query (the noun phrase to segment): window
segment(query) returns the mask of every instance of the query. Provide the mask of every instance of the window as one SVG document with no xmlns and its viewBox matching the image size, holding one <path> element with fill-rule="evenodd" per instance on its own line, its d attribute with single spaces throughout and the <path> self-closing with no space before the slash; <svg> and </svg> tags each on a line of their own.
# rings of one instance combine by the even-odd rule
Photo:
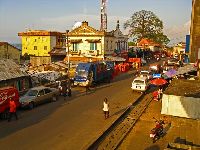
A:
<svg viewBox="0 0 200 150">
<path fill-rule="evenodd" d="M 77 52 L 78 51 L 78 47 L 80 45 L 77 43 L 73 43 L 73 50 L 71 51 Z"/>
<path fill-rule="evenodd" d="M 38 96 L 40 96 L 44 95 L 44 90 L 40 90 L 38 94 Z"/>
<path fill-rule="evenodd" d="M 90 50 L 97 50 L 97 43 L 90 43 Z"/>
<path fill-rule="evenodd" d="M 37 42 L 37 39 L 35 39 L 35 42 Z"/>
<path fill-rule="evenodd" d="M 51 92 L 51 90 L 46 88 L 45 90 L 44 88 L 45 94 L 47 94 Z"/>
<path fill-rule="evenodd" d="M 37 50 L 37 46 L 34 46 L 34 50 Z"/>
<path fill-rule="evenodd" d="M 44 50 L 47 50 L 47 46 L 44 46 Z"/>
</svg>

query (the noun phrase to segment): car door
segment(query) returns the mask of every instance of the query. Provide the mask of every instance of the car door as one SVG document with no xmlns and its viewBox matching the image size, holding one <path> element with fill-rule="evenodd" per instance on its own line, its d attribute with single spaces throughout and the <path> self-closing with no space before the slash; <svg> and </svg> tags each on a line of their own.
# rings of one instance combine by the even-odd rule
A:
<svg viewBox="0 0 200 150">
<path fill-rule="evenodd" d="M 42 90 L 39 90 L 37 98 L 37 104 L 39 104 L 44 103 L 45 99 L 45 96 L 44 89 L 40 89 Z"/>
<path fill-rule="evenodd" d="M 45 95 L 44 94 L 46 101 L 52 100 L 50 99 L 54 96 L 51 94 L 53 94 L 52 90 L 48 88 L 46 88 L 44 89 Z"/>
</svg>

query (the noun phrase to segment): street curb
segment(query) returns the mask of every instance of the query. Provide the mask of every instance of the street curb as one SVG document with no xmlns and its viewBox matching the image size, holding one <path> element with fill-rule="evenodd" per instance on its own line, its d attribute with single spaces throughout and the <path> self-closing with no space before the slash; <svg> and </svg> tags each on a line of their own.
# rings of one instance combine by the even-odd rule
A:
<svg viewBox="0 0 200 150">
<path fill-rule="evenodd" d="M 101 139 L 104 139 L 111 130 L 112 132 L 112 128 L 114 128 L 123 118 L 128 112 L 132 106 L 133 106 L 144 96 L 143 92 L 137 99 L 137 100 L 130 104 L 122 114 L 110 125 L 111 126 L 107 128 L 97 139 L 86 146 L 85 146 L 84 150 L 96 150 L 98 148 L 98 144 L 101 143 Z"/>
</svg>

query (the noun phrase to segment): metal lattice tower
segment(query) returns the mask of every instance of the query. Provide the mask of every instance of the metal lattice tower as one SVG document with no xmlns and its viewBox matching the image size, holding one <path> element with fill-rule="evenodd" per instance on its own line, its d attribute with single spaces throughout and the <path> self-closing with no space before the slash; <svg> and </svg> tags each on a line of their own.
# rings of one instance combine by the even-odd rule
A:
<svg viewBox="0 0 200 150">
<path fill-rule="evenodd" d="M 106 4 L 107 0 L 101 0 L 101 25 L 100 30 L 102 31 L 106 31 L 107 29 L 107 17 L 106 8 Z"/>
</svg>

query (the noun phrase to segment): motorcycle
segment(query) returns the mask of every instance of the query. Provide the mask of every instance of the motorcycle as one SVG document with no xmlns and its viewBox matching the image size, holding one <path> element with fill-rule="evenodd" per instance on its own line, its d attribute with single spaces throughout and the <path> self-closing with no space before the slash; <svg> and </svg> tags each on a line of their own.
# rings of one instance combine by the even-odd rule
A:
<svg viewBox="0 0 200 150">
<path fill-rule="evenodd" d="M 154 144 L 159 138 L 160 140 L 160 137 L 162 137 L 164 133 L 164 127 L 163 129 L 164 121 L 162 120 L 156 120 L 156 127 L 153 128 L 150 133 L 150 138 L 152 138 Z"/>
</svg>

